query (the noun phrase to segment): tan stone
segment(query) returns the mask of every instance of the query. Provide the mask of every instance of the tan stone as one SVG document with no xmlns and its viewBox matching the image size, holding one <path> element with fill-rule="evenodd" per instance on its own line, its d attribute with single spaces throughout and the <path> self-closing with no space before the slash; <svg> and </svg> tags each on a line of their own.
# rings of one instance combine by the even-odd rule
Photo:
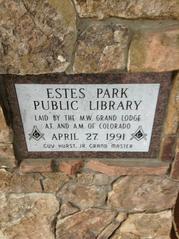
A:
<svg viewBox="0 0 179 239">
<path fill-rule="evenodd" d="M 99 209 L 89 209 L 85 210 L 63 219 L 58 219 L 56 229 L 56 239 L 95 239 L 100 232 L 114 219 L 115 215 L 115 213 L 111 211 Z"/>
<path fill-rule="evenodd" d="M 12 168 L 16 167 L 16 161 L 14 153 L 13 146 L 12 144 L 5 144 L 0 143 L 0 168 Z"/>
<path fill-rule="evenodd" d="M 146 166 L 144 162 L 114 162 L 116 163 L 109 161 L 110 160 L 104 162 L 97 160 L 91 160 L 86 164 L 86 168 L 88 168 L 105 174 L 111 176 L 133 175 L 164 175 L 167 171 L 169 166 L 167 165 L 169 164 L 164 164 L 160 163 L 160 164 L 155 162 L 155 163 L 150 162 L 150 164 Z"/>
<path fill-rule="evenodd" d="M 107 24 L 99 22 L 100 23 L 94 23 L 82 32 L 79 38 L 75 55 L 73 70 L 74 73 L 84 73 L 105 72 L 119 70 L 124 70 L 126 67 L 127 55 L 127 51 L 129 40 L 129 33 L 127 28 L 118 24 Z"/>
<path fill-rule="evenodd" d="M 167 117 L 165 121 L 165 125 L 164 134 L 175 134 L 177 131 L 178 126 L 179 122 L 179 73 L 174 79 L 172 83 L 172 88 L 170 92 L 170 96 L 168 104 Z"/>
<path fill-rule="evenodd" d="M 23 1 L 13 0 L 5 0 L 0 2 L 0 16 L 1 14 L 0 27 L 1 34 L 0 43 L 0 72 L 3 73 L 28 74 L 37 74 L 51 72 L 62 72 L 68 67 L 70 62 L 76 37 L 76 13 L 73 5 L 70 0 L 62 1 L 64 0 L 45 0 L 33 1 L 27 0 Z"/>
<path fill-rule="evenodd" d="M 62 218 L 73 214 L 79 211 L 79 209 L 73 206 L 71 203 L 67 202 L 67 203 L 62 204 L 60 211 L 60 217 L 62 217 Z"/>
<path fill-rule="evenodd" d="M 76 8 L 80 17 L 97 17 L 101 19 L 103 18 L 110 17 L 117 17 L 133 19 L 138 18 L 174 18 L 179 18 L 179 2 L 176 0 L 172 0 L 168 1 L 164 0 L 150 0 L 152 1 L 140 0 L 133 1 L 129 0 L 97 0 L 99 1 L 93 0 L 74 0 L 75 4 L 76 4 Z"/>
<path fill-rule="evenodd" d="M 11 173 L 6 171 L 7 170 L 1 169 L 0 170 L 0 192 L 8 192 L 10 187 L 10 181 L 12 176 Z"/>
<path fill-rule="evenodd" d="M 94 178 L 94 174 L 90 173 L 81 172 L 83 173 L 78 173 L 77 176 L 77 181 L 81 184 L 89 185 L 93 185 Z"/>
<path fill-rule="evenodd" d="M 44 192 L 56 192 L 63 187 L 63 185 L 69 181 L 69 177 L 66 175 L 62 173 L 58 172 L 56 172 L 51 173 L 43 173 L 42 175 L 44 179 L 42 181 Z"/>
<path fill-rule="evenodd" d="M 177 182 L 173 181 L 166 177 L 152 176 L 127 176 L 121 178 L 115 182 L 113 186 L 113 190 L 109 193 L 108 198 L 108 204 L 109 206 L 118 210 L 122 210 L 132 212 L 139 212 L 146 211 L 150 212 L 164 210 L 171 208 L 174 206 L 177 195 L 179 189 L 179 185 Z"/>
<path fill-rule="evenodd" d="M 115 235 L 112 236 L 111 239 L 142 239 L 138 236 L 130 233 L 121 234 L 121 232 L 118 236 L 117 233 L 119 231 L 116 231 Z"/>
<path fill-rule="evenodd" d="M 29 158 L 27 159 L 25 159 L 21 162 L 20 167 L 20 171 L 23 173 L 41 172 L 52 172 L 52 159 Z"/>
<path fill-rule="evenodd" d="M 90 185 L 103 186 L 111 184 L 111 182 L 115 180 L 117 178 L 115 177 L 111 177 L 107 175 L 106 175 L 103 173 L 94 173 L 96 174 L 90 173 L 86 173 L 85 172 L 77 174 L 77 179 L 80 184 Z"/>
<path fill-rule="evenodd" d="M 113 176 L 112 177 L 104 174 L 102 173 L 96 173 L 94 176 L 94 178 L 93 183 L 98 186 L 109 185 L 117 178 Z"/>
<path fill-rule="evenodd" d="M 13 140 L 12 134 L 12 130 L 7 126 L 4 115 L 2 108 L 0 106 L 0 143 L 12 143 L 12 138 Z"/>
<path fill-rule="evenodd" d="M 59 191 L 57 195 L 58 197 L 59 198 L 66 202 L 70 202 L 74 205 L 82 209 L 84 209 L 92 207 L 98 207 L 104 205 L 106 198 L 106 196 L 107 192 L 106 187 L 102 186 L 98 187 L 94 185 L 90 186 L 77 183 L 70 183 L 68 184 L 67 184 Z"/>
<path fill-rule="evenodd" d="M 3 169 L 0 169 L 0 192 L 17 193 L 39 192 L 43 191 L 42 190 L 40 183 L 40 179 L 42 177 L 38 174 L 19 175 L 18 173 L 11 173 Z"/>
<path fill-rule="evenodd" d="M 19 239 L 26 239 L 24 238 L 33 239 L 45 239 L 43 238 L 53 239 L 55 238 L 53 232 L 53 221 L 55 215 L 59 209 L 59 204 L 54 195 L 50 194 L 38 194 L 34 193 L 32 194 L 10 194 L 5 196 L 5 194 L 0 194 L 0 202 L 1 200 L 0 209 L 0 213 L 1 217 L 0 224 L 0 232 L 1 238 L 10 239 L 18 238 Z"/>
<path fill-rule="evenodd" d="M 40 182 L 41 176 L 38 174 L 31 174 L 21 175 L 14 173 L 11 178 L 9 192 L 18 193 L 23 193 L 38 192 L 42 192 L 42 190 Z"/>
<path fill-rule="evenodd" d="M 110 238 L 110 237 L 113 233 L 119 226 L 119 223 L 115 222 L 114 222 L 111 224 L 106 228 L 105 228 L 104 232 L 103 230 L 102 233 L 96 238 L 99 239 Z"/>
<path fill-rule="evenodd" d="M 121 212 L 116 216 L 115 220 L 121 223 L 125 220 L 127 219 L 127 214 L 123 212 Z"/>
<path fill-rule="evenodd" d="M 172 215 L 171 210 L 167 211 L 156 213 L 149 214 L 149 213 L 129 215 L 127 219 L 122 225 L 114 234 L 111 238 L 112 239 L 145 239 L 143 238 L 150 239 L 148 238 L 155 239 L 170 239 L 170 235 L 172 224 Z"/>
<path fill-rule="evenodd" d="M 100 234 L 97 238 L 98 239 L 112 238 L 110 237 L 114 232 L 121 224 L 125 219 L 126 221 L 127 215 L 128 214 L 123 213 L 119 213 L 113 222 L 106 227 Z"/>
<path fill-rule="evenodd" d="M 15 157 L 14 160 L 10 159 L 0 158 L 0 168 L 5 169 L 10 169 L 10 170 L 15 168 L 16 166 Z"/>
<path fill-rule="evenodd" d="M 136 33 L 133 38 L 130 46 L 129 55 L 128 66 L 128 70 L 133 72 L 152 71 L 156 72 L 169 71 L 179 69 L 179 30 L 177 27 L 176 29 L 164 30 L 152 32 L 151 31 L 141 32 Z"/>
</svg>

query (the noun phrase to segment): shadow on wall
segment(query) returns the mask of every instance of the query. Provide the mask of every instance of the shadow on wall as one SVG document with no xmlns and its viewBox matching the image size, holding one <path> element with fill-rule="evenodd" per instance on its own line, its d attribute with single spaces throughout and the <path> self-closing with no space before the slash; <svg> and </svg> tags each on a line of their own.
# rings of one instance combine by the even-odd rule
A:
<svg viewBox="0 0 179 239">
<path fill-rule="evenodd" d="M 176 228 L 173 227 L 171 233 L 171 239 L 178 239 L 177 235 L 176 237 L 176 232 L 174 231 L 177 231 L 179 235 L 179 193 L 178 195 L 178 199 L 177 197 L 176 205 L 174 211 L 174 216 L 175 226 Z"/>
</svg>

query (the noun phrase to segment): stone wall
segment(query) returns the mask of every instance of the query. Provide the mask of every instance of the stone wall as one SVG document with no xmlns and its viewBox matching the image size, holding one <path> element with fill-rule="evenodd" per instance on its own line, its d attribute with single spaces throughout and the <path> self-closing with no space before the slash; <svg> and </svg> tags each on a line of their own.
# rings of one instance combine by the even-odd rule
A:
<svg viewBox="0 0 179 239">
<path fill-rule="evenodd" d="M 122 160 L 119 165 L 118 160 L 74 159 L 70 160 L 60 159 L 26 159 L 19 166 L 13 151 L 13 143 L 12 118 L 4 86 L 0 81 L 0 99 L 1 103 L 0 116 L 0 228 L 0 239 L 45 239 L 96 239 L 169 239 L 172 226 L 177 230 L 174 222 L 173 211 L 179 189 L 179 144 L 178 136 L 179 106 L 179 0 L 134 0 L 38 0 L 0 0 L 0 73 L 5 78 L 7 74 L 16 74 L 20 75 L 62 72 L 67 74 L 96 73 L 143 72 L 154 72 L 173 71 L 172 83 L 165 121 L 162 134 L 159 161 L 151 159 L 149 163 L 141 160 L 134 166 L 131 160 Z"/>
<path fill-rule="evenodd" d="M 0 224 L 1 234 L 1 238 L 16 238 L 20 239 L 29 238 L 61 238 L 65 239 L 76 238 L 78 239 L 91 238 L 105 239 L 103 238 L 123 239 L 128 238 L 132 239 L 145 238 L 169 238 L 172 224 L 172 209 L 175 202 L 179 187 L 178 182 L 173 181 L 166 175 L 161 176 L 147 175 L 125 176 L 123 177 L 109 176 L 99 173 L 86 172 L 78 173 L 74 176 L 69 176 L 63 173 L 45 173 L 19 174 L 18 172 L 10 173 L 1 168 L 0 173 L 1 206 L 0 211 L 1 219 Z"/>
</svg>

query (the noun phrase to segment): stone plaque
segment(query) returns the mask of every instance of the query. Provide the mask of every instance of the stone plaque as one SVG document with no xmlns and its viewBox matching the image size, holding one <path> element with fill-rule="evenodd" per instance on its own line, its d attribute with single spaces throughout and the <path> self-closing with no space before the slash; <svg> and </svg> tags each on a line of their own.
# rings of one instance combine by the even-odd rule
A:
<svg viewBox="0 0 179 239">
<path fill-rule="evenodd" d="M 16 91 L 22 120 L 27 147 L 28 151 L 89 151 L 144 152 L 148 152 L 150 144 L 153 125 L 160 84 L 156 83 L 154 84 L 76 84 L 15 84 Z"/>
<path fill-rule="evenodd" d="M 11 80 L 8 87 L 10 94 L 12 109 L 15 115 L 15 131 L 23 150 L 20 150 L 23 155 L 58 156 L 69 157 L 73 156 L 106 157 L 136 157 L 155 157 L 157 153 L 156 141 L 159 145 L 163 118 L 165 111 L 169 86 L 170 74 L 121 74 L 119 75 L 86 75 L 76 76 L 54 75 L 17 77 Z M 14 111 L 17 107 L 17 112 Z"/>
</svg>

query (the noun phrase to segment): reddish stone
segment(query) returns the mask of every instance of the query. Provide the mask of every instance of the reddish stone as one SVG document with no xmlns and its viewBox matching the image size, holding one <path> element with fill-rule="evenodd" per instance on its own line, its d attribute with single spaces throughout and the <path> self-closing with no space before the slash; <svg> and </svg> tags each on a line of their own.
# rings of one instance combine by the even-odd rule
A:
<svg viewBox="0 0 179 239">
<path fill-rule="evenodd" d="M 52 166 L 51 168 L 52 163 L 52 159 L 33 159 L 30 158 L 23 160 L 21 164 L 20 165 L 20 171 L 24 173 L 39 172 L 51 172 L 52 170 Z"/>
<path fill-rule="evenodd" d="M 64 161 L 60 162 L 59 169 L 61 171 L 69 175 L 71 175 L 75 174 L 80 170 L 83 165 L 83 161 L 81 160 L 67 160 L 69 161 Z"/>
<path fill-rule="evenodd" d="M 99 161 L 92 160 L 87 163 L 86 167 L 95 171 L 97 171 L 105 174 L 111 176 L 131 175 L 164 175 L 168 169 L 168 164 L 160 163 L 153 163 L 152 160 L 150 164 L 150 161 L 147 166 L 145 162 L 142 163 L 141 160 L 138 162 L 129 162 L 123 163 L 125 162 L 119 163 L 112 163 L 108 161 L 103 162 Z"/>
<path fill-rule="evenodd" d="M 174 162 L 173 163 L 171 173 L 171 177 L 174 179 L 179 180 L 179 152 L 177 152 L 175 158 Z"/>
<path fill-rule="evenodd" d="M 174 157 L 175 151 L 176 139 L 176 135 L 171 135 L 167 136 L 163 138 L 161 150 L 160 155 L 160 159 L 163 161 L 172 161 Z"/>
</svg>

